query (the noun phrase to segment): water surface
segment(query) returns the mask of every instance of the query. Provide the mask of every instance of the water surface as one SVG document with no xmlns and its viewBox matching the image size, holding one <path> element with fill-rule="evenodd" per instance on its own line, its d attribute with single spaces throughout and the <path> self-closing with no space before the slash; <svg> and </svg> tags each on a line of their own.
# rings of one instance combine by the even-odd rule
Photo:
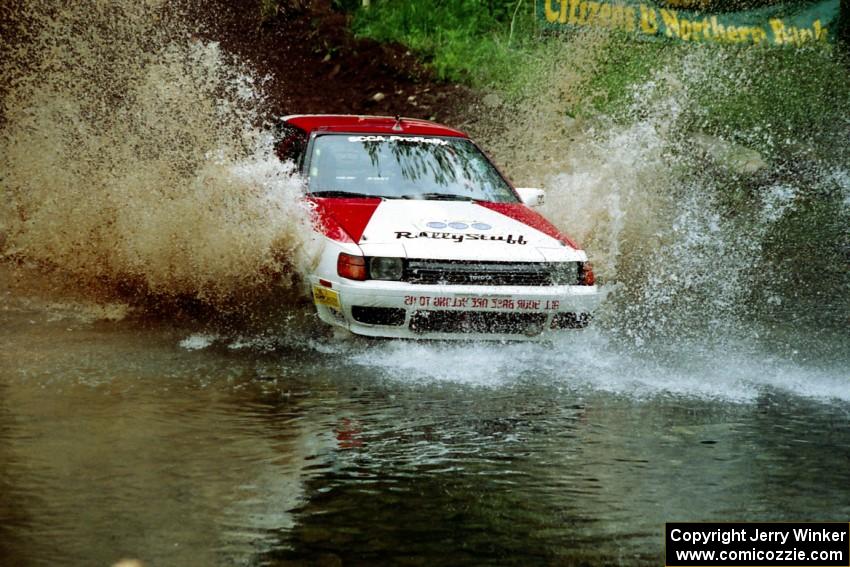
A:
<svg viewBox="0 0 850 567">
<path fill-rule="evenodd" d="M 663 522 L 681 520 L 845 520 L 850 514 L 847 468 L 850 463 L 850 405 L 842 367 L 815 369 L 774 358 L 740 367 L 735 360 L 706 364 L 660 362 L 614 349 L 601 334 L 587 333 L 562 344 L 460 345 L 313 339 L 261 349 L 269 341 L 201 334 L 181 327 L 129 317 L 120 321 L 87 318 L 78 308 L 6 301 L 0 332 L 0 563 L 7 565 L 107 565 L 122 557 L 137 557 L 151 565 L 209 565 L 378 564 L 443 565 L 659 564 Z"/>
</svg>

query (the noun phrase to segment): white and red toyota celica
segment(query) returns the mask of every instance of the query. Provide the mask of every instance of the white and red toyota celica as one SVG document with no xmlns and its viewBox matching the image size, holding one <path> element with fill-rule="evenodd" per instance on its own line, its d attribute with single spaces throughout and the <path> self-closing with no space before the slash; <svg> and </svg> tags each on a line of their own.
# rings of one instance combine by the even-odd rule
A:
<svg viewBox="0 0 850 567">
<path fill-rule="evenodd" d="M 465 133 L 431 122 L 402 118 L 337 115 L 304 115 L 284 117 L 278 150 L 282 158 L 294 160 L 307 182 L 307 199 L 312 203 L 316 230 L 322 234 L 321 252 L 308 278 L 319 317 L 327 323 L 361 335 L 398 338 L 512 340 L 544 336 L 586 326 L 601 297 L 585 252 L 532 208 L 542 203 L 542 190 L 514 188 Z"/>
</svg>

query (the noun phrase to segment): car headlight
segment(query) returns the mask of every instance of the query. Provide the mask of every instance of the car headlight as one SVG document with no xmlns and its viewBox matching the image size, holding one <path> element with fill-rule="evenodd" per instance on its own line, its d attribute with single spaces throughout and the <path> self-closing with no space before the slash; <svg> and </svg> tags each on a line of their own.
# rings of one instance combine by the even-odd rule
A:
<svg viewBox="0 0 850 567">
<path fill-rule="evenodd" d="M 577 262 L 560 262 L 552 264 L 551 275 L 552 283 L 556 285 L 577 285 L 579 278 L 579 267 Z"/>
<path fill-rule="evenodd" d="M 387 257 L 372 257 L 369 262 L 370 274 L 371 279 L 382 280 L 390 280 L 397 281 L 402 279 L 403 273 L 403 263 L 401 258 Z"/>
</svg>

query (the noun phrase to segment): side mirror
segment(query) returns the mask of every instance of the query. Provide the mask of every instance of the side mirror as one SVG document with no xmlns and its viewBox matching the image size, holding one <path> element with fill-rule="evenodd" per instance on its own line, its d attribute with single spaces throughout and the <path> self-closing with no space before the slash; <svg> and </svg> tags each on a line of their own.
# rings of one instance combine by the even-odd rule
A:
<svg viewBox="0 0 850 567">
<path fill-rule="evenodd" d="M 543 205 L 544 201 L 544 190 L 537 188 L 524 188 L 516 188 L 516 190 L 524 204 L 529 207 L 537 207 Z"/>
</svg>

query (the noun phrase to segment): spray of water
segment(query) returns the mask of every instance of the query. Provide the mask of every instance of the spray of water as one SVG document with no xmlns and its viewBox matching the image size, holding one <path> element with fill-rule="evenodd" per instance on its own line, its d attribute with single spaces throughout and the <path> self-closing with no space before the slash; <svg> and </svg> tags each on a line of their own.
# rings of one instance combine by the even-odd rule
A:
<svg viewBox="0 0 850 567">
<path fill-rule="evenodd" d="M 243 65 L 221 51 L 217 43 L 200 40 L 178 7 L 160 2 L 85 2 L 66 7 L 34 1 L 5 9 L 12 29 L 2 39 L 3 106 L 0 139 L 0 230 L 3 234 L 2 253 L 6 258 L 39 265 L 69 275 L 82 284 L 105 283 L 110 290 L 125 289 L 160 296 L 187 296 L 220 306 L 275 289 L 280 295 L 293 291 L 309 245 L 307 218 L 298 200 L 299 186 L 289 166 L 276 159 L 270 130 L 264 126 L 262 82 Z"/>
<path fill-rule="evenodd" d="M 774 386 L 817 397 L 846 400 L 847 336 L 850 290 L 847 262 L 850 188 L 848 91 L 825 79 L 837 68 L 830 54 L 801 53 L 803 64 L 821 73 L 814 82 L 827 87 L 803 92 L 783 80 L 790 70 L 770 64 L 773 52 L 700 48 L 668 52 L 642 77 L 628 82 L 619 98 L 601 95 L 598 78 L 629 46 L 617 38 L 595 31 L 553 45 L 553 64 L 543 64 L 518 103 L 477 122 L 472 129 L 521 185 L 537 183 L 549 190 L 545 214 L 586 246 L 603 281 L 613 290 L 592 331 L 551 345 L 457 346 L 386 344 L 374 347 L 310 343 L 302 333 L 293 338 L 346 361 L 414 379 L 455 380 L 464 375 L 470 385 L 500 386 L 530 377 L 566 387 L 588 386 L 636 395 L 671 393 L 750 401 Z M 2 35 L 3 100 L 0 139 L 0 244 L 5 259 L 45 267 L 85 284 L 99 282 L 112 291 L 128 287 L 150 295 L 187 296 L 248 311 L 242 298 L 295 293 L 297 276 L 311 257 L 310 232 L 290 167 L 276 159 L 263 115 L 262 81 L 212 43 L 198 39 L 174 5 L 146 2 L 88 3 L 68 10 L 33 1 L 13 13 L 13 31 Z M 226 337 L 215 330 L 188 336 L 181 346 L 199 351 L 225 344 L 230 350 L 276 348 L 265 336 Z M 297 312 L 289 320 L 293 329 L 307 326 Z"/>
<path fill-rule="evenodd" d="M 617 100 L 598 105 L 599 92 L 593 88 L 618 72 L 611 62 L 632 48 L 615 37 L 596 32 L 557 43 L 552 60 L 570 62 L 570 67 L 544 65 L 526 95 L 510 110 L 508 131 L 482 131 L 489 145 L 522 184 L 537 183 L 548 189 L 545 213 L 586 246 L 602 279 L 615 288 L 601 321 L 608 329 L 638 345 L 651 338 L 723 343 L 804 324 L 813 329 L 846 329 L 850 314 L 848 265 L 847 142 L 850 138 L 849 90 L 836 54 L 819 51 L 784 53 L 711 47 L 647 51 L 658 63 L 626 88 Z M 829 76 L 831 84 L 818 89 L 784 79 L 785 74 L 810 68 L 813 81 Z M 785 68 L 774 64 L 777 57 L 784 57 Z"/>
</svg>

